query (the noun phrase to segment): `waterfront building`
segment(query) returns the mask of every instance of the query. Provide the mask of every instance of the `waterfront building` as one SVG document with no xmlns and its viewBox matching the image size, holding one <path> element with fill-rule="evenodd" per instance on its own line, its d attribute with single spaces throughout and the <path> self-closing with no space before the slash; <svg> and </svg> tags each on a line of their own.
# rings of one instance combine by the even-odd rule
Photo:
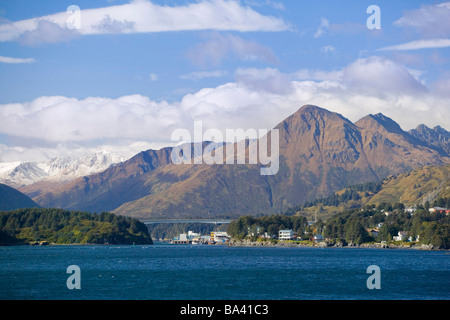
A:
<svg viewBox="0 0 450 320">
<path fill-rule="evenodd" d="M 280 230 L 278 239 L 281 240 L 292 240 L 293 238 L 293 230 Z"/>
</svg>

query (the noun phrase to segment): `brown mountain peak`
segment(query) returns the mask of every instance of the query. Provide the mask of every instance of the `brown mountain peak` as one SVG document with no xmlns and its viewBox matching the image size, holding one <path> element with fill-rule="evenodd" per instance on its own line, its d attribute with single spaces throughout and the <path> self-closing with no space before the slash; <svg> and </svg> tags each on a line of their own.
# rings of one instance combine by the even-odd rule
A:
<svg viewBox="0 0 450 320">
<path fill-rule="evenodd" d="M 305 105 L 278 125 L 280 142 L 279 149 L 279 172 L 273 176 L 261 176 L 259 165 L 173 165 L 170 160 L 171 148 L 144 151 L 127 161 L 98 174 L 82 178 L 63 186 L 53 186 L 46 190 L 36 187 L 27 191 L 41 206 L 100 212 L 113 210 L 119 214 L 144 218 L 184 218 L 236 216 L 247 214 L 274 213 L 315 198 L 325 196 L 346 186 L 378 180 L 392 174 L 396 174 L 427 165 L 440 165 L 450 163 L 450 157 L 433 149 L 425 142 L 420 143 L 411 135 L 403 131 L 397 123 L 382 114 L 368 115 L 354 124 L 340 114 L 312 105 Z"/>
<path fill-rule="evenodd" d="M 381 113 L 374 114 L 370 114 L 362 118 L 355 123 L 358 127 L 370 130 L 378 131 L 379 130 L 384 130 L 391 133 L 401 134 L 402 135 L 407 134 L 401 129 L 400 125 L 390 118 Z"/>
<path fill-rule="evenodd" d="M 347 121 L 349 121 L 339 114 L 318 106 L 309 104 L 303 106 L 296 112 L 286 119 L 287 120 L 290 118 L 297 118 L 302 117 L 307 118 L 311 118 L 311 117 L 316 119 L 323 118 L 332 118 L 330 119 L 340 118 Z"/>
<path fill-rule="evenodd" d="M 293 132 L 300 133 L 311 130 L 311 128 L 322 128 L 322 129 L 331 123 L 347 124 L 353 127 L 353 124 L 346 118 L 339 114 L 317 106 L 313 105 L 304 105 L 296 112 L 287 118 L 282 122 L 275 127 L 275 129 L 279 129 L 281 132 L 280 136 L 283 136 L 283 132 L 289 135 Z"/>
<path fill-rule="evenodd" d="M 330 111 L 328 110 L 315 105 L 307 104 L 308 105 L 304 105 L 296 112 L 303 113 L 330 113 Z M 295 113 L 294 114 L 295 116 Z"/>
</svg>

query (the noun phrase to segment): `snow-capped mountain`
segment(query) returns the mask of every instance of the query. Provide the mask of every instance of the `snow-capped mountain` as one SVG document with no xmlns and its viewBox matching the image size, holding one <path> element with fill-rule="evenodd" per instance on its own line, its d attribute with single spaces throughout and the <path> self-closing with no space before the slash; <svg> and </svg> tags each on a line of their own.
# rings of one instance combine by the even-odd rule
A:
<svg viewBox="0 0 450 320">
<path fill-rule="evenodd" d="M 80 177 L 103 171 L 111 166 L 126 160 L 124 157 L 108 151 L 100 151 L 88 156 L 77 158 L 73 158 L 65 156 L 57 157 L 45 162 L 20 162 L 0 163 L 0 182 L 16 188 L 32 184 L 41 180 L 62 182 L 71 180 Z"/>
</svg>

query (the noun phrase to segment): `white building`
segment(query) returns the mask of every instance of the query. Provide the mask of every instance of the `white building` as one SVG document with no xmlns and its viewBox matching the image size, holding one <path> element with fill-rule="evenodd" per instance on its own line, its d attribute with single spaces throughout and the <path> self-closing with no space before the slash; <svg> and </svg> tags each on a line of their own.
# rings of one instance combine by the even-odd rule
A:
<svg viewBox="0 0 450 320">
<path fill-rule="evenodd" d="M 202 236 L 198 233 L 196 233 L 192 231 L 188 231 L 188 236 L 187 234 L 188 239 L 193 239 L 197 237 L 198 237 Z"/>
<path fill-rule="evenodd" d="M 227 232 L 214 232 L 214 241 L 217 242 L 224 242 L 229 240 L 230 238 Z"/>
<path fill-rule="evenodd" d="M 184 233 L 182 234 L 180 234 L 178 240 L 181 241 L 187 241 L 188 239 L 186 234 Z"/>
<path fill-rule="evenodd" d="M 293 238 L 293 230 L 280 230 L 279 233 L 279 240 L 292 240 Z"/>
<path fill-rule="evenodd" d="M 403 240 L 407 239 L 408 233 L 407 231 L 399 231 L 397 236 L 394 236 L 393 239 L 395 241 L 405 241 Z"/>
<path fill-rule="evenodd" d="M 406 209 L 405 207 L 405 212 L 407 212 L 411 214 L 412 214 L 418 209 L 415 207 L 407 207 Z"/>
<path fill-rule="evenodd" d="M 448 209 L 441 207 L 432 207 L 434 208 L 429 208 L 429 212 L 431 213 L 440 212 L 444 212 Z"/>
</svg>

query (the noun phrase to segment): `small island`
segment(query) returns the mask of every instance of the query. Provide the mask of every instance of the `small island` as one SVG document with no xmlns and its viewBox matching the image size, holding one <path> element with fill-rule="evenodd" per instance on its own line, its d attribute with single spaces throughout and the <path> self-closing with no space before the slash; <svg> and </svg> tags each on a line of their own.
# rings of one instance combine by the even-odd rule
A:
<svg viewBox="0 0 450 320">
<path fill-rule="evenodd" d="M 59 209 L 35 208 L 28 208 L 9 211 L 0 212 L 0 245 L 39 245 L 56 244 L 56 245 L 81 244 L 154 244 L 146 226 L 138 220 L 133 218 L 121 216 L 106 212 L 98 214 L 79 211 L 70 211 Z"/>
</svg>

